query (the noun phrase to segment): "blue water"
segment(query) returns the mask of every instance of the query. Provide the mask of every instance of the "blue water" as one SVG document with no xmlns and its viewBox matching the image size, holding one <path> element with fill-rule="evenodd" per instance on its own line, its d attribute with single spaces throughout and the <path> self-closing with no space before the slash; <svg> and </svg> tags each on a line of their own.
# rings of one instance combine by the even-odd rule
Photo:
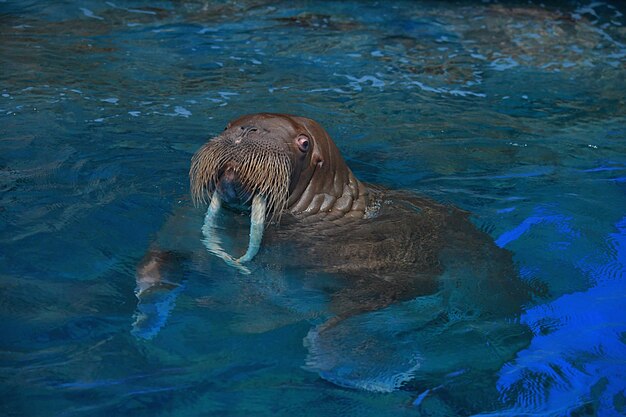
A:
<svg viewBox="0 0 626 417">
<path fill-rule="evenodd" d="M 185 2 L 1 0 L 0 17 L 0 414 L 7 416 L 192 415 L 341 415 L 376 416 L 533 415 L 618 416 L 626 413 L 626 8 L 618 2 L 379 2 Z M 325 300 L 306 297 L 296 276 L 276 277 L 275 287 L 246 280 L 206 254 L 212 272 L 180 267 L 180 288 L 138 308 L 133 271 L 161 227 L 178 206 L 188 204 L 188 171 L 191 154 L 235 116 L 259 111 L 286 112 L 315 118 L 331 133 L 356 175 L 362 180 L 414 192 L 471 211 L 473 222 L 512 254 L 521 279 L 543 290 L 510 325 L 528 327 L 533 337 L 521 346 L 498 342 L 510 355 L 495 359 L 493 345 L 463 339 L 463 332 L 444 341 L 427 334 L 439 355 L 420 369 L 441 369 L 436 375 L 400 367 L 422 358 L 424 334 L 409 325 L 430 313 L 423 298 L 354 318 L 353 328 L 375 348 L 351 355 L 347 336 L 337 348 L 339 365 L 363 367 L 391 377 L 376 381 L 393 388 L 393 375 L 408 373 L 401 386 L 386 393 L 342 387 L 307 367 L 306 339 Z M 139 310 L 152 318 L 147 331 L 132 331 Z"/>
</svg>

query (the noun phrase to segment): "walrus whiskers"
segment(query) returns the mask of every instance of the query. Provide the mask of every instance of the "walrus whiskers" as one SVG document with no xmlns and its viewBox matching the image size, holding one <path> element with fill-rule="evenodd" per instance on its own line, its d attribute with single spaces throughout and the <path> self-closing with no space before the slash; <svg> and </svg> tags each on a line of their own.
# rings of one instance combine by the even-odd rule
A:
<svg viewBox="0 0 626 417">
<path fill-rule="evenodd" d="M 196 206 L 209 203 L 209 199 L 215 191 L 221 170 L 230 161 L 238 161 L 237 173 L 242 187 L 250 195 L 262 194 L 266 200 L 266 214 L 270 218 L 268 223 L 278 219 L 285 208 L 289 197 L 289 185 L 292 168 L 290 159 L 280 148 L 266 149 L 260 153 L 254 149 L 241 148 L 236 151 L 229 147 L 225 140 L 213 140 L 202 147 L 193 157 L 190 172 L 190 179 L 192 199 Z"/>
</svg>

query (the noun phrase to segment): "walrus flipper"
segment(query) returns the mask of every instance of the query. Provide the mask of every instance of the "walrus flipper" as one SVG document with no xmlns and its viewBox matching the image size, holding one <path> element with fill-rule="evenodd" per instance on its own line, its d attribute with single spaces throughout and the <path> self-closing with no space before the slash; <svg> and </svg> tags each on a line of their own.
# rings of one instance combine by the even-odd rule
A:
<svg viewBox="0 0 626 417">
<path fill-rule="evenodd" d="M 178 296 L 183 290 L 184 285 L 177 285 L 157 284 L 141 295 L 137 295 L 139 300 L 135 314 L 133 316 L 133 321 L 131 333 L 136 337 L 148 340 L 154 338 L 166 323 L 171 311 L 175 307 L 175 302 Z"/>
<path fill-rule="evenodd" d="M 135 294 L 138 300 L 137 308 L 133 318 L 131 334 L 142 339 L 153 339 L 165 324 L 178 296 L 184 288 L 184 283 L 175 278 L 180 270 L 182 258 L 180 254 L 152 249 L 145 257 L 137 269 Z"/>
<path fill-rule="evenodd" d="M 393 304 L 384 309 L 363 314 L 353 315 L 330 326 L 323 324 L 310 330 L 303 342 L 308 349 L 305 369 L 316 372 L 324 379 L 340 386 L 378 392 L 392 392 L 411 380 L 422 365 L 423 360 L 416 329 L 425 328 L 430 323 L 436 320 L 440 307 L 433 296 L 425 296 L 406 303 Z"/>
<path fill-rule="evenodd" d="M 305 369 L 318 373 L 325 380 L 344 387 L 380 392 L 391 392 L 409 384 L 431 389 L 453 380 L 456 376 L 472 370 L 478 372 L 492 372 L 498 369 L 507 361 L 512 359 L 517 351 L 527 345 L 532 335 L 527 327 L 506 317 L 494 317 L 489 314 L 479 315 L 461 299 L 451 302 L 448 292 L 444 290 L 408 301 L 392 304 L 381 310 L 351 316 L 330 327 L 321 325 L 311 329 L 303 341 L 308 350 Z"/>
</svg>

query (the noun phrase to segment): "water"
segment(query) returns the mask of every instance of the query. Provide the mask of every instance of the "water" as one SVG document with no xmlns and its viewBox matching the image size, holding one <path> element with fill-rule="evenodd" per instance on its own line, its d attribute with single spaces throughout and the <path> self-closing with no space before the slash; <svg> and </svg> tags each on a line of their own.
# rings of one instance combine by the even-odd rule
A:
<svg viewBox="0 0 626 417">
<path fill-rule="evenodd" d="M 626 415 L 626 102 L 626 8 L 617 2 L 510 3 L 480 2 L 196 2 L 58 1 L 0 1 L 0 253 L 1 415 L 377 415 Z M 360 180 L 415 192 L 472 212 L 474 223 L 512 253 L 522 279 L 546 290 L 525 308 L 518 321 L 532 331 L 532 341 L 516 348 L 513 355 L 475 372 L 492 350 L 458 336 L 429 367 L 445 369 L 443 376 L 427 377 L 417 369 L 408 383 L 389 394 L 342 388 L 305 369 L 308 352 L 303 342 L 325 300 L 304 297 L 296 277 L 288 277 L 294 308 L 285 308 L 285 298 L 241 289 L 255 288 L 215 259 L 211 275 L 180 267 L 185 287 L 158 305 L 167 321 L 156 322 L 153 338 L 145 339 L 130 333 L 138 304 L 134 294 L 134 269 L 168 216 L 187 201 L 189 157 L 206 139 L 220 132 L 230 118 L 258 111 L 287 112 L 309 116 L 326 126 Z M 420 333 L 393 332 L 420 318 L 420 299 L 355 319 L 384 357 L 409 358 L 419 354 Z M 345 361 L 374 361 L 385 372 L 385 360 L 354 356 Z"/>
</svg>

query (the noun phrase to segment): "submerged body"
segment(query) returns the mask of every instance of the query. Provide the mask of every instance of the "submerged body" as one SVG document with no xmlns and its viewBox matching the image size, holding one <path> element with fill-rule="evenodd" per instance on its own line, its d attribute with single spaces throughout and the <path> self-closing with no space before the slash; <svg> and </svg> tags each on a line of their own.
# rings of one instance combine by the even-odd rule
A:
<svg viewBox="0 0 626 417">
<path fill-rule="evenodd" d="M 359 313 L 381 309 L 393 303 L 441 291 L 463 291 L 469 303 L 478 303 L 484 310 L 491 303 L 489 310 L 501 313 L 515 314 L 527 299 L 528 291 L 516 276 L 510 253 L 496 246 L 488 235 L 476 229 L 469 220 L 467 213 L 407 194 L 380 189 L 367 189 L 374 198 L 367 216 L 361 219 L 325 221 L 311 225 L 290 216 L 278 226 L 268 228 L 265 234 L 263 248 L 255 261 L 259 264 L 272 265 L 278 258 L 283 268 L 298 268 L 308 275 L 327 274 L 337 277 L 339 288 L 332 288 L 330 310 L 335 316 L 331 323 Z M 481 264 L 482 272 L 471 277 L 458 275 L 444 277 L 443 273 L 457 260 L 471 268 L 471 264 Z"/>
<path fill-rule="evenodd" d="M 198 254 L 204 248 L 230 265 L 234 274 L 279 274 L 283 271 L 302 277 L 302 284 L 324 292 L 328 301 L 324 322 L 317 327 L 315 337 L 309 337 L 309 351 L 315 357 L 312 368 L 322 373 L 341 366 L 329 350 L 336 349 L 332 334 L 340 324 L 362 314 L 383 309 L 397 302 L 435 296 L 437 300 L 423 316 L 433 323 L 458 323 L 478 315 L 484 320 L 515 317 L 529 297 L 528 288 L 517 278 L 509 252 L 496 246 L 489 236 L 475 228 L 464 211 L 409 194 L 367 185 L 356 179 L 327 133 L 316 122 L 305 118 L 274 114 L 258 114 L 243 117 L 229 124 L 223 134 L 205 144 L 194 156 L 190 173 L 192 196 L 195 202 L 209 204 L 203 220 L 198 212 L 174 216 L 137 271 L 139 298 L 162 280 L 168 251 Z M 224 242 L 245 225 L 240 221 L 231 229 L 220 228 L 220 220 L 229 210 L 250 214 L 250 236 L 246 249 L 234 249 Z M 528 335 L 518 329 L 514 333 Z"/>
</svg>

